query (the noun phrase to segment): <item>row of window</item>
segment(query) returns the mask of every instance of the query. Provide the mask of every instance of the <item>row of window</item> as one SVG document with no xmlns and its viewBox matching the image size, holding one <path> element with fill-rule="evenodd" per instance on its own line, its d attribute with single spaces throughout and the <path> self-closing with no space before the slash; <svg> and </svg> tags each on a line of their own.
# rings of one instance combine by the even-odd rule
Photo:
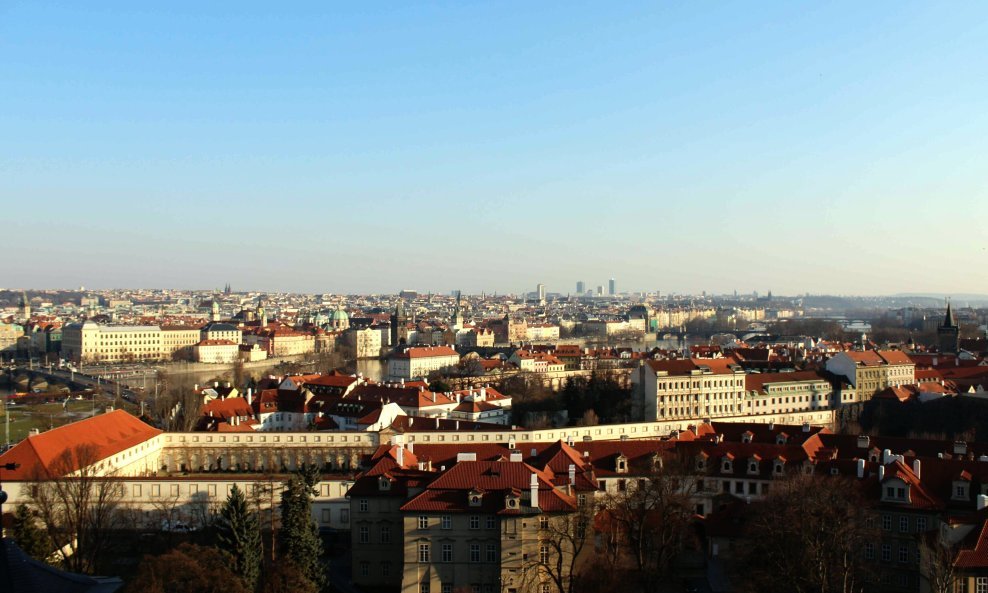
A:
<svg viewBox="0 0 988 593">
<path fill-rule="evenodd" d="M 893 546 L 889 543 L 883 543 L 881 546 L 881 562 L 893 562 Z M 900 563 L 907 563 L 911 562 L 909 546 L 905 545 L 899 545 L 898 549 L 897 560 Z M 864 557 L 868 560 L 875 560 L 876 556 L 876 548 L 874 543 L 866 543 L 864 551 Z M 920 561 L 920 552 L 917 547 L 912 554 L 913 558 L 912 561 L 917 565 Z"/>
<path fill-rule="evenodd" d="M 900 516 L 898 522 L 898 531 L 902 533 L 910 533 L 910 517 L 906 516 Z M 915 517 L 915 532 L 925 532 L 928 528 L 927 517 Z M 882 515 L 882 529 L 885 531 L 893 531 L 893 516 L 889 514 Z"/>
<path fill-rule="evenodd" d="M 483 561 L 489 563 L 495 563 L 499 561 L 496 544 L 487 544 L 484 557 L 482 561 L 481 544 L 470 544 L 468 550 L 468 558 L 470 563 L 479 563 Z M 423 542 L 418 544 L 418 563 L 432 563 L 431 544 L 427 542 Z M 454 547 L 452 543 L 443 543 L 440 548 L 439 562 L 444 563 L 450 563 L 454 562 Z M 545 549 L 546 559 L 542 562 L 546 562 L 548 558 L 548 549 L 545 545 L 541 547 Z"/>
<path fill-rule="evenodd" d="M 445 530 L 452 529 L 452 515 L 442 515 L 440 518 L 440 528 Z M 481 529 L 481 517 L 478 515 L 471 515 L 469 518 L 469 529 Z M 425 515 L 418 516 L 418 529 L 423 530 L 429 529 L 430 525 L 429 517 Z M 496 518 L 493 516 L 486 516 L 485 529 L 496 529 Z M 361 504 L 361 511 L 366 510 L 363 504 Z M 367 502 L 361 499 L 362 503 Z"/>
</svg>

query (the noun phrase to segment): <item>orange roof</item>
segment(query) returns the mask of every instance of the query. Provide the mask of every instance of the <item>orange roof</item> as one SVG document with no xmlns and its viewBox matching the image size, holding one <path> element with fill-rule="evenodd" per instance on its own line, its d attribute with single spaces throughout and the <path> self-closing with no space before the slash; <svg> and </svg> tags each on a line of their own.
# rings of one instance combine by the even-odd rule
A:
<svg viewBox="0 0 988 593">
<path fill-rule="evenodd" d="M 19 443 L 0 457 L 0 464 L 11 463 L 20 463 L 18 470 L 4 470 L 3 479 L 16 481 L 30 479 L 38 467 L 49 467 L 60 455 L 81 445 L 90 445 L 94 447 L 100 459 L 104 459 L 129 448 L 133 447 L 158 435 L 162 431 L 147 424 L 123 410 L 117 410 L 76 422 L 29 437 Z"/>
</svg>

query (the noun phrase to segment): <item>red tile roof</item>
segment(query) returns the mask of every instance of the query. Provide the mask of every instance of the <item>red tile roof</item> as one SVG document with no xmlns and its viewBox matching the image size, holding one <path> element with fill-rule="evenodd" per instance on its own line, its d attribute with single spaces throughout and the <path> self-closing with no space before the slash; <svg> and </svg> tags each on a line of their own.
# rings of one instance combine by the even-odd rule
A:
<svg viewBox="0 0 988 593">
<path fill-rule="evenodd" d="M 0 464 L 20 463 L 18 470 L 4 470 L 3 479 L 16 481 L 29 479 L 39 468 L 48 468 L 64 453 L 82 445 L 92 446 L 100 459 L 105 459 L 157 436 L 163 431 L 146 424 L 123 410 L 117 410 L 82 420 L 26 438 L 0 457 Z"/>
</svg>

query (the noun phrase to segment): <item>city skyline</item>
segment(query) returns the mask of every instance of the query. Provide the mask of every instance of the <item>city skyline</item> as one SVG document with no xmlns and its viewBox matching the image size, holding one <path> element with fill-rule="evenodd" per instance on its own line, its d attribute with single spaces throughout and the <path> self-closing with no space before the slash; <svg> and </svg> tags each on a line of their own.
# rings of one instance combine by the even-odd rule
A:
<svg viewBox="0 0 988 593">
<path fill-rule="evenodd" d="M 96 12 L 69 4 L 14 4 L 3 11 L 6 92 L 0 99 L 0 199 L 8 226 L 0 236 L 4 285 L 203 288 L 225 284 L 269 291 L 382 293 L 409 286 L 518 293 L 540 283 L 565 295 L 581 277 L 592 290 L 616 276 L 621 290 L 724 293 L 772 290 L 777 294 L 988 293 L 988 280 L 969 273 L 985 264 L 984 232 L 963 223 L 988 217 L 988 190 L 983 182 L 988 126 L 983 104 L 988 35 L 978 3 L 942 7 L 909 1 L 893 5 L 840 3 L 823 6 L 695 7 L 631 3 L 616 7 L 446 5 L 354 9 L 310 3 L 289 12 L 261 5 L 172 5 L 163 10 L 119 4 Z"/>
</svg>

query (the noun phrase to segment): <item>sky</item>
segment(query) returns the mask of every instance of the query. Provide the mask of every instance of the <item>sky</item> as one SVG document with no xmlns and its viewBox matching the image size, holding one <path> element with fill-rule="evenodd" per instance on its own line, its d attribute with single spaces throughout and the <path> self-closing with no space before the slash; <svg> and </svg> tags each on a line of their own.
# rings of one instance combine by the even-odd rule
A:
<svg viewBox="0 0 988 593">
<path fill-rule="evenodd" d="M 988 6 L 981 2 L 448 2 L 168 2 L 0 2 L 0 288 L 162 287 L 338 293 L 418 291 L 521 292 L 543 282 L 549 292 L 573 293 L 578 279 L 595 288 L 614 276 L 619 291 L 809 293 L 868 295 L 907 292 L 988 293 Z"/>
</svg>

